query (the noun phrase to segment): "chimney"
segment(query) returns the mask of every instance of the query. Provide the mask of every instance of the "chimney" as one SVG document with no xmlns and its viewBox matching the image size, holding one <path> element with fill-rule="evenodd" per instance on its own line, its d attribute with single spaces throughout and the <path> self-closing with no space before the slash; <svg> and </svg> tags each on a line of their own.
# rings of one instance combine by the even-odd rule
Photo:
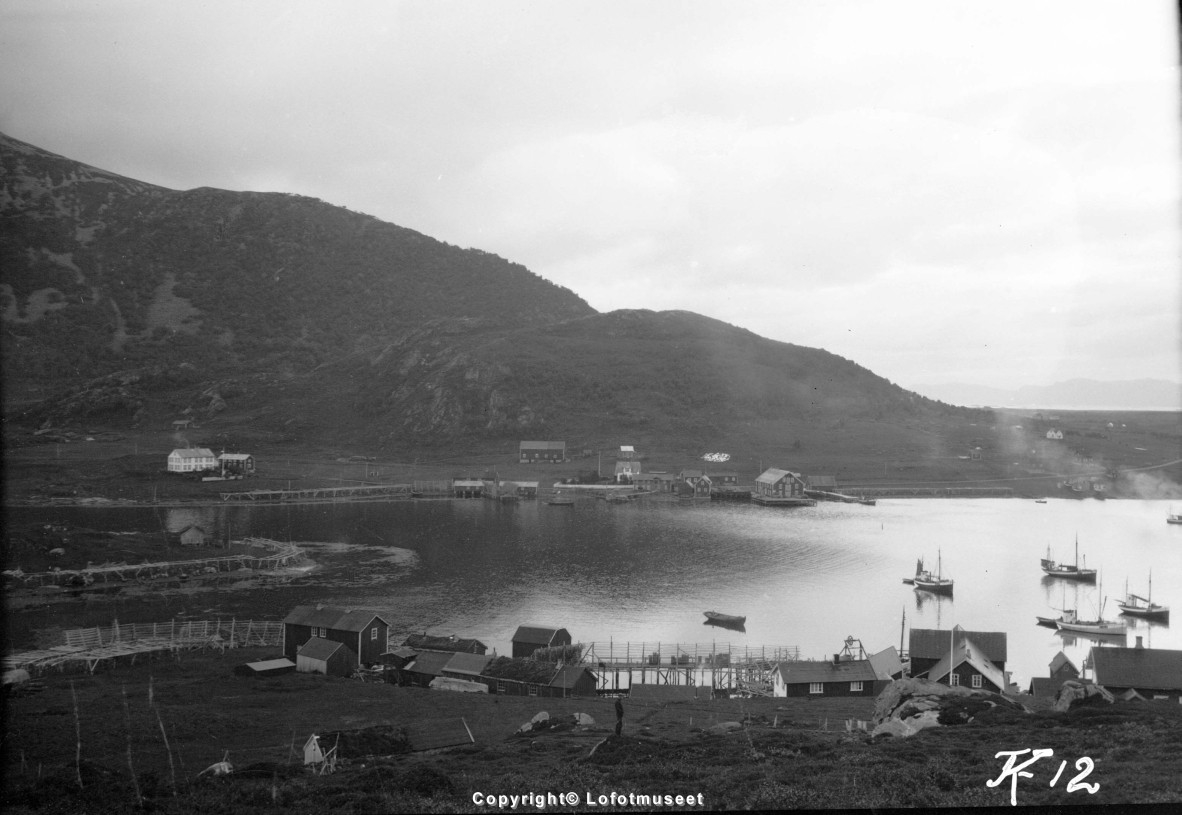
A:
<svg viewBox="0 0 1182 815">
<path fill-rule="evenodd" d="M 840 654 L 836 652 L 833 656 L 833 661 L 834 665 L 835 665 L 839 664 L 840 660 Z"/>
<path fill-rule="evenodd" d="M 1135 649 L 1143 649 L 1143 641 L 1142 636 L 1136 636 L 1135 645 Z"/>
</svg>

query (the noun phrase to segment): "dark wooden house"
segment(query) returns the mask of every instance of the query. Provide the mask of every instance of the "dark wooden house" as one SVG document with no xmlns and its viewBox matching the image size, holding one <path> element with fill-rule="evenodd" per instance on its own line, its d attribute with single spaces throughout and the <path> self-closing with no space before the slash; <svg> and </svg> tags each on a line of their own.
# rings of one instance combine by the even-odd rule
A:
<svg viewBox="0 0 1182 815">
<path fill-rule="evenodd" d="M 1069 680 L 1078 680 L 1081 672 L 1061 650 L 1049 664 L 1049 675 L 1045 677 L 1032 677 L 1028 693 L 1040 698 L 1055 698 L 1063 682 Z"/>
<path fill-rule="evenodd" d="M 447 677 L 472 681 L 481 681 L 480 677 L 483 670 L 492 659 L 492 656 L 470 653 L 457 652 L 452 654 L 450 659 L 444 665 L 442 669 L 442 675 Z"/>
<path fill-rule="evenodd" d="M 566 460 L 566 446 L 564 441 L 521 441 L 519 448 L 519 463 L 534 463 L 539 462 L 558 463 Z"/>
<path fill-rule="evenodd" d="M 559 668 L 550 682 L 549 687 L 554 695 L 565 697 L 580 696 L 596 696 L 598 681 L 594 673 L 584 665 L 575 664 Z"/>
<path fill-rule="evenodd" d="M 283 655 L 294 661 L 301 646 L 315 638 L 332 640 L 346 645 L 354 655 L 355 665 L 372 665 L 380 662 L 382 655 L 388 648 L 387 638 L 389 626 L 384 619 L 370 611 L 354 610 L 325 606 L 296 606 L 283 621 Z"/>
<path fill-rule="evenodd" d="M 444 675 L 444 669 L 450 661 L 456 655 L 454 652 L 422 651 L 401 670 L 401 674 L 407 679 L 409 684 L 422 687 L 428 687 L 431 681 L 437 677 Z"/>
<path fill-rule="evenodd" d="M 519 658 L 529 657 L 538 649 L 572 644 L 572 637 L 565 628 L 537 625 L 521 625 L 517 630 L 512 639 L 512 658 Z"/>
<path fill-rule="evenodd" d="M 1135 648 L 1092 647 L 1090 656 L 1095 682 L 1117 696 L 1134 692 L 1147 700 L 1168 700 L 1175 703 L 1182 701 L 1182 650 L 1152 649 L 1143 648 L 1139 637 Z"/>
<path fill-rule="evenodd" d="M 795 661 L 780 663 L 773 672 L 773 695 L 782 697 L 833 696 L 874 697 L 887 682 L 880 680 L 868 659 L 843 661 Z"/>
<path fill-rule="evenodd" d="M 1000 671 L 1004 672 L 1007 658 L 1007 635 L 1003 632 L 966 631 L 958 625 L 954 630 L 940 629 L 911 629 L 909 639 L 910 675 L 916 677 L 927 675 L 941 660 L 947 657 L 953 645 L 953 638 L 958 643 L 964 638 L 969 638 L 981 649 L 982 655 Z"/>
<path fill-rule="evenodd" d="M 778 468 L 768 468 L 755 480 L 755 495 L 762 498 L 773 499 L 804 498 L 805 482 L 799 474 Z"/>
</svg>

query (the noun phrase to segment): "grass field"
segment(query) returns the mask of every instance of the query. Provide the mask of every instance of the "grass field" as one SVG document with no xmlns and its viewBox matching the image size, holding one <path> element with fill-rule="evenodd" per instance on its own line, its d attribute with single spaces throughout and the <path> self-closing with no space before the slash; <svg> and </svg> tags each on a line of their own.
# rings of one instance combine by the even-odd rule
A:
<svg viewBox="0 0 1182 815">
<path fill-rule="evenodd" d="M 9 697 L 4 759 L 8 812 L 123 812 L 135 808 L 138 795 L 159 812 L 479 811 L 472 795 L 576 792 L 581 804 L 546 809 L 587 810 L 585 794 L 703 794 L 707 809 L 768 809 L 998 806 L 1009 804 L 1011 781 L 990 787 L 1006 763 L 996 753 L 1034 748 L 1054 750 L 1019 779 L 1016 795 L 1021 805 L 1182 803 L 1182 779 L 1177 772 L 1177 755 L 1182 746 L 1182 708 L 1176 704 L 1147 702 L 1083 707 L 1069 712 L 986 713 L 967 725 L 929 730 L 909 739 L 876 739 L 846 731 L 846 719 L 870 719 L 874 700 L 742 699 L 661 703 L 626 700 L 623 736 L 614 737 L 613 699 L 541 699 L 459 694 L 300 674 L 258 679 L 235 677 L 232 666 L 274 654 L 257 648 L 224 653 L 209 652 L 103 669 L 93 675 L 49 675 L 42 690 Z M 381 726 L 423 726 L 461 718 L 471 730 L 475 745 L 382 757 L 348 756 L 333 775 L 313 775 L 300 767 L 302 745 L 310 734 Z M 560 725 L 521 737 L 515 731 L 542 710 Z M 226 778 L 198 777 L 202 770 L 226 757 L 237 771 Z M 1093 764 L 1083 781 L 1099 787 L 1066 790 L 1084 756 Z M 743 728 L 725 735 L 709 735 L 702 730 L 721 722 L 740 722 Z M 596 723 L 583 729 L 572 726 L 574 712 L 590 714 Z"/>
</svg>

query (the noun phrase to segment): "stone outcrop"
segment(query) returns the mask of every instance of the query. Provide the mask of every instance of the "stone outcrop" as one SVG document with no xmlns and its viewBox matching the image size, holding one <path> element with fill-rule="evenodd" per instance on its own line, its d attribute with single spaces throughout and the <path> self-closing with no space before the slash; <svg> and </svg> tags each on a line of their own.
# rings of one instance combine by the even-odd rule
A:
<svg viewBox="0 0 1182 815">
<path fill-rule="evenodd" d="M 1052 708 L 1057 711 L 1064 711 L 1079 705 L 1097 703 L 1114 703 L 1114 696 L 1107 690 L 1101 686 L 1076 680 L 1067 680 L 1062 683 Z"/>
<path fill-rule="evenodd" d="M 875 726 L 871 732 L 871 736 L 888 735 L 907 737 L 931 727 L 969 723 L 979 713 L 1001 707 L 1029 713 L 1028 708 L 997 693 L 960 687 L 952 687 L 925 679 L 913 678 L 893 681 L 877 698 L 872 722 Z"/>
</svg>

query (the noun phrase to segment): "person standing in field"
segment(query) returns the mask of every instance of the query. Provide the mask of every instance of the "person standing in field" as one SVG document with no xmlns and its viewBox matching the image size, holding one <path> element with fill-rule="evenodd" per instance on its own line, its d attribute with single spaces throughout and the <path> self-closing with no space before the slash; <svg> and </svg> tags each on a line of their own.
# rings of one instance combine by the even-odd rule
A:
<svg viewBox="0 0 1182 815">
<path fill-rule="evenodd" d="M 617 696 L 615 703 L 616 718 L 615 735 L 620 736 L 622 731 L 622 728 L 624 712 L 621 699 Z"/>
</svg>

